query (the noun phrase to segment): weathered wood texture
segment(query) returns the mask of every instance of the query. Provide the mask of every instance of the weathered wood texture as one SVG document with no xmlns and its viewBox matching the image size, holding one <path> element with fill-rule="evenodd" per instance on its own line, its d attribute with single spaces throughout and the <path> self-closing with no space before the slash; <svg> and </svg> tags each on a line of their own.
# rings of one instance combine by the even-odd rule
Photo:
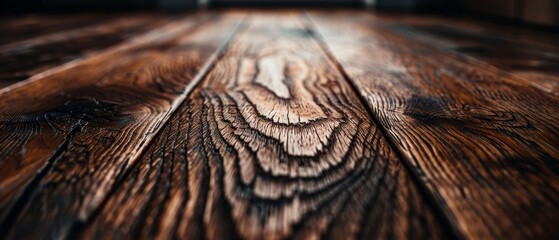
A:
<svg viewBox="0 0 559 240">
<path fill-rule="evenodd" d="M 78 14 L 59 15 L 39 14 L 31 14 L 14 17 L 12 16 L 2 16 L 0 19 L 0 46 L 13 43 L 24 40 L 46 35 L 53 34 L 78 28 L 83 27 L 96 25 L 115 17 L 114 14 L 102 14 L 98 13 L 94 14 L 87 14 L 82 13 Z"/>
<path fill-rule="evenodd" d="M 409 38 L 417 40 L 443 52 L 452 53 L 448 55 L 494 72 L 499 72 L 508 74 L 513 78 L 519 81 L 524 81 L 550 93 L 559 95 L 559 48 L 558 44 L 559 35 L 538 33 L 521 29 L 473 22 L 447 18 L 419 17 L 401 19 L 394 16 L 376 18 L 379 22 Z"/>
<path fill-rule="evenodd" d="M 186 93 L 216 57 L 217 53 L 237 24 L 239 16 L 207 13 L 169 24 L 128 42 L 120 47 L 81 62 L 70 68 L 53 73 L 1 94 L 0 99 L 0 160 L 0 209 L 2 225 L 2 235 L 15 239 L 40 238 L 64 238 L 73 224 L 86 221 L 111 190 L 115 184 L 136 160 L 142 151 L 185 97 Z"/>
<path fill-rule="evenodd" d="M 105 239 L 168 238 L 195 239 L 317 239 L 451 238 L 482 239 L 559 239 L 559 146 L 559 97 L 556 82 L 557 48 L 555 39 L 488 27 L 476 23 L 432 17 L 381 16 L 355 10 L 349 11 L 311 12 L 309 18 L 299 11 L 251 11 L 205 12 L 175 21 L 167 18 L 121 16 L 104 20 L 92 14 L 74 22 L 64 17 L 44 21 L 32 20 L 30 32 L 14 21 L 0 20 L 8 37 L 0 39 L 0 77 L 24 75 L 32 78 L 0 90 L 0 239 L 57 238 Z M 9 33 L 21 33 L 22 38 L 12 37 Z"/>
<path fill-rule="evenodd" d="M 559 36 L 558 32 L 548 31 L 542 31 L 542 29 L 534 28 L 527 26 L 522 27 L 516 24 L 506 24 L 506 22 L 490 21 L 486 21 L 482 18 L 478 19 L 470 17 L 449 15 L 410 14 L 402 13 L 374 12 L 375 21 L 382 21 L 386 23 L 395 23 L 407 25 L 427 25 L 450 26 L 455 26 L 456 29 L 467 29 L 472 31 L 481 33 L 482 32 L 487 35 L 494 35 L 499 38 L 504 36 L 514 38 L 514 41 L 519 41 L 528 44 L 539 44 L 545 47 L 557 47 L 556 43 Z"/>
<path fill-rule="evenodd" d="M 46 34 L 29 39 L 5 45 L 0 47 L 0 89 L 8 86 L 54 67 L 91 54 L 96 51 L 109 47 L 135 35 L 152 29 L 158 25 L 163 23 L 165 18 L 171 18 L 154 15 L 146 14 L 139 15 L 128 15 L 120 17 L 91 26 L 83 27 L 57 33 Z"/>
<path fill-rule="evenodd" d="M 559 220 L 559 102 L 558 98 L 498 70 L 489 70 L 467 62 L 459 60 L 433 48 L 418 43 L 412 38 L 395 33 L 368 13 L 342 12 L 336 14 L 315 12 L 311 16 L 326 44 L 354 84 L 393 144 L 398 150 L 448 218 L 463 237 L 473 239 L 508 238 L 556 239 L 559 235 L 557 224 Z"/>
<path fill-rule="evenodd" d="M 444 238 L 440 224 L 411 179 L 372 121 L 361 103 L 332 62 L 327 58 L 314 38 L 313 30 L 304 25 L 305 15 L 286 13 L 252 16 L 232 41 L 231 46 L 200 86 L 196 88 L 149 147 L 137 165 L 105 204 L 103 209 L 80 236 L 84 238 L 98 239 L 147 237 L 197 239 L 280 239 L 287 238 L 314 239 L 320 238 L 337 239 L 435 239 Z"/>
</svg>

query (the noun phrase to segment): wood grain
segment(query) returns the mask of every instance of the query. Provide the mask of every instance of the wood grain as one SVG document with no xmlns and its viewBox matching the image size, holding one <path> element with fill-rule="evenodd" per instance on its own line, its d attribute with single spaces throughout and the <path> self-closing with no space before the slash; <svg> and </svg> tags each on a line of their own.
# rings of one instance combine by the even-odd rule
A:
<svg viewBox="0 0 559 240">
<path fill-rule="evenodd" d="M 552 94 L 559 95 L 559 45 L 559 36 L 504 26 L 494 26 L 490 24 L 439 17 L 421 17 L 417 16 L 400 18 L 392 17 L 379 17 L 376 22 L 381 22 L 392 30 L 410 38 L 418 40 L 431 47 L 463 61 L 469 62 L 477 67 L 486 69 L 490 71 L 509 74 L 511 79 L 528 83 Z"/>
<path fill-rule="evenodd" d="M 78 13 L 76 14 L 66 14 L 62 15 L 44 14 L 27 14 L 19 16 L 0 16 L 0 23 L 1 34 L 0 39 L 0 46 L 16 43 L 16 42 L 58 33 L 75 29 L 101 24 L 106 21 L 111 20 L 115 17 L 115 14 L 103 13 Z"/>
<path fill-rule="evenodd" d="M 90 239 L 127 238 L 236 239 L 319 239 L 371 239 L 384 238 L 435 239 L 446 238 L 438 221 L 409 176 L 335 66 L 324 54 L 314 38 L 314 31 L 303 23 L 304 15 L 289 12 L 252 16 L 221 59 L 200 86 L 196 88 L 149 147 L 137 166 L 127 175 L 92 223 L 85 226 L 79 237 Z"/>
<path fill-rule="evenodd" d="M 406 36 L 418 39 L 424 39 L 424 43 L 429 44 L 433 47 L 442 51 L 454 53 L 457 58 L 468 60 L 485 68 L 495 71 L 505 71 L 513 76 L 550 93 L 559 94 L 559 48 L 546 48 L 537 43 L 531 44 L 527 44 L 516 40 L 515 36 L 509 35 L 502 35 L 471 31 L 454 27 L 446 26 L 429 25 L 427 26 L 395 26 L 393 29 Z M 416 37 L 419 35 L 423 36 L 420 38 Z"/>
<path fill-rule="evenodd" d="M 137 14 L 118 17 L 93 26 L 83 27 L 57 33 L 48 34 L 6 45 L 0 47 L 0 89 L 62 64 L 90 55 L 97 51 L 101 50 L 121 42 L 135 35 L 146 32 L 163 23 L 165 18 L 171 18 L 150 14 Z M 6 33 L 10 36 L 14 33 Z"/>
<path fill-rule="evenodd" d="M 189 90 L 209 67 L 240 19 L 237 15 L 219 15 L 207 13 L 180 20 L 154 30 L 106 53 L 97 55 L 73 66 L 32 81 L 0 94 L 0 113 L 0 145 L 4 147 L 0 151 L 0 204 L 3 236 L 14 239 L 29 238 L 64 238 L 73 224 L 86 221 L 112 189 L 115 184 L 136 160 L 142 151 L 182 101 Z"/>
<path fill-rule="evenodd" d="M 455 58 L 390 31 L 369 14 L 350 12 L 329 13 L 313 12 L 311 16 L 326 44 L 353 82 L 393 144 L 403 156 L 451 222 L 463 237 L 471 239 L 520 239 L 524 238 L 555 239 L 559 234 L 556 224 L 559 220 L 559 120 L 559 99 L 551 94 L 547 94 L 531 85 L 511 79 L 510 75 L 497 71 L 491 71 L 465 61 L 460 61 Z"/>
</svg>

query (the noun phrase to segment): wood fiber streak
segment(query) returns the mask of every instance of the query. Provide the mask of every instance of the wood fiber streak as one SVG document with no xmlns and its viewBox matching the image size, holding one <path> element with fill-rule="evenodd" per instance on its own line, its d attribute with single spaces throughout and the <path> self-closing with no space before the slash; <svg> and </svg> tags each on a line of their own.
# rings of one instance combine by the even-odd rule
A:
<svg viewBox="0 0 559 240">
<path fill-rule="evenodd" d="M 557 48 L 556 40 L 559 35 L 557 32 L 549 31 L 543 31 L 537 28 L 524 27 L 514 24 L 508 24 L 505 22 L 491 21 L 481 18 L 463 17 L 440 15 L 436 14 L 432 15 L 411 14 L 399 13 L 386 13 L 376 12 L 372 15 L 377 17 L 375 21 L 381 21 L 385 23 L 393 23 L 418 26 L 429 25 L 435 25 L 445 27 L 449 27 L 453 26 L 457 29 L 462 30 L 466 30 L 472 33 L 477 33 L 489 36 L 493 35 L 497 38 L 510 38 L 511 41 L 532 45 L 540 45 L 545 48 Z"/>
<path fill-rule="evenodd" d="M 315 12 L 311 16 L 327 45 L 353 82 L 394 144 L 402 154 L 456 229 L 465 237 L 471 239 L 530 239 L 556 239 L 559 235 L 557 224 L 559 220 L 559 99 L 523 83 L 508 79 L 508 75 L 499 72 L 489 71 L 466 62 L 456 60 L 379 26 L 378 22 L 371 15 L 350 13 L 326 14 Z"/>
<path fill-rule="evenodd" d="M 91 58 L 65 70 L 35 80 L 0 95 L 0 146 L 0 210 L 2 219 L 2 235 L 14 239 L 41 238 L 64 238 L 73 224 L 86 221 L 127 170 L 134 164 L 142 151 L 185 97 L 185 93 L 199 76 L 201 70 L 208 66 L 240 19 L 235 15 L 206 13 L 177 21 L 152 31 L 127 43 L 123 48 Z"/>
<path fill-rule="evenodd" d="M 441 18 L 423 18 L 417 17 L 412 20 L 398 19 L 379 19 L 391 29 L 409 38 L 416 39 L 433 48 L 446 53 L 460 60 L 469 62 L 479 67 L 495 72 L 505 72 L 517 81 L 522 81 L 559 96 L 559 55 L 558 36 L 552 36 L 540 35 L 516 29 L 505 28 L 497 29 L 486 24 L 467 22 Z"/>
<path fill-rule="evenodd" d="M 108 14 L 90 14 L 78 13 L 80 14 L 59 15 L 37 14 L 28 14 L 16 17 L 9 17 L 5 16 L 0 19 L 0 29 L 1 33 L 0 40 L 0 46 L 38 37 L 88 26 L 90 26 L 102 23 L 108 19 L 114 18 L 114 15 Z"/>
<path fill-rule="evenodd" d="M 145 238 L 168 239 L 180 236 L 189 236 L 187 232 L 182 231 L 176 232 L 180 222 L 187 221 L 187 217 L 181 215 L 187 202 L 193 194 L 189 193 L 189 170 L 190 165 L 187 156 L 187 151 L 194 151 L 187 149 L 189 135 L 195 130 L 190 129 L 192 118 L 191 108 L 188 103 L 184 103 L 151 143 L 138 163 L 122 181 L 116 191 L 110 196 L 99 214 L 80 234 L 80 238 L 87 239 L 118 239 Z"/>
<path fill-rule="evenodd" d="M 120 17 L 95 26 L 79 28 L 55 34 L 51 34 L 22 41 L 0 47 L 0 88 L 8 86 L 19 81 L 24 80 L 32 76 L 61 64 L 84 57 L 92 53 L 116 44 L 132 36 L 146 31 L 162 23 L 164 18 L 160 16 L 155 16 L 145 15 Z"/>
<path fill-rule="evenodd" d="M 249 18 L 224 55 L 200 86 L 196 88 L 149 147 L 138 164 L 109 199 L 93 222 L 84 229 L 80 236 L 88 239 L 170 237 L 185 239 L 286 239 L 371 239 L 382 238 L 439 239 L 444 237 L 438 222 L 404 169 L 355 95 L 335 67 L 322 52 L 314 37 L 313 30 L 301 23 L 303 15 L 287 13 L 256 16 Z"/>
</svg>

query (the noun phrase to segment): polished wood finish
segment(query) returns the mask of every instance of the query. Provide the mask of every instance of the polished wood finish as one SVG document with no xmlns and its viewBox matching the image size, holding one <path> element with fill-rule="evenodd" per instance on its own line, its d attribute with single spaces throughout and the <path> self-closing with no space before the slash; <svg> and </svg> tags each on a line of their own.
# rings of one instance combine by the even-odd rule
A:
<svg viewBox="0 0 559 240">
<path fill-rule="evenodd" d="M 131 236 L 184 237 L 188 239 L 227 239 L 232 238 L 255 239 L 272 239 L 293 238 L 310 239 L 324 237 L 339 239 L 404 238 L 411 236 L 428 239 L 440 239 L 444 237 L 440 225 L 401 164 L 369 117 L 364 107 L 333 64 L 323 53 L 312 32 L 300 21 L 305 19 L 303 14 L 287 14 L 278 15 L 252 16 L 235 38 L 224 56 L 200 86 L 194 91 L 158 138 L 150 146 L 137 168 L 127 177 L 86 232 L 86 238 L 104 239 Z"/>
<path fill-rule="evenodd" d="M 398 24 L 389 26 L 395 31 L 410 38 L 417 39 L 426 44 L 441 51 L 451 53 L 450 56 L 469 62 L 480 68 L 485 68 L 491 71 L 507 73 L 519 81 L 524 81 L 552 94 L 559 94 L 559 47 L 554 40 L 551 44 L 542 42 L 542 38 L 533 39 L 526 35 L 520 36 L 504 31 L 495 31 L 484 29 L 475 29 L 453 25 L 435 24 L 431 22 L 422 24 Z"/>
<path fill-rule="evenodd" d="M 335 15 L 322 13 L 311 14 L 326 44 L 358 90 L 391 141 L 437 203 L 447 216 L 455 222 L 459 234 L 476 239 L 521 237 L 532 238 L 543 238 L 559 234 L 555 224 L 559 215 L 557 203 L 559 196 L 559 120 L 559 100 L 555 95 L 546 93 L 524 82 L 520 82 L 496 70 L 492 71 L 464 61 L 459 61 L 429 44 L 423 45 L 409 39 L 409 35 L 401 35 L 399 31 L 391 31 L 382 24 L 378 25 L 373 16 L 366 14 L 355 16 L 353 12 L 343 12 Z"/>
<path fill-rule="evenodd" d="M 79 14 L 57 15 L 30 14 L 14 17 L 4 16 L 0 18 L 0 27 L 2 34 L 0 38 L 0 46 L 10 44 L 45 35 L 49 35 L 71 30 L 76 28 L 87 27 L 102 24 L 115 18 L 115 14 L 86 14 L 83 13 Z"/>
<path fill-rule="evenodd" d="M 0 204 L 3 228 L 10 227 L 9 238 L 31 237 L 35 238 L 43 235 L 64 237 L 75 222 L 86 221 L 124 172 L 134 163 L 145 147 L 184 98 L 202 72 L 214 61 L 217 53 L 237 24 L 237 16 L 221 16 L 204 14 L 173 23 L 128 43 L 120 48 L 83 61 L 68 69 L 57 72 L 1 94 L 2 123 L 0 129 L 3 134 L 0 143 L 4 147 L 0 153 L 1 182 L 2 188 Z"/>
<path fill-rule="evenodd" d="M 166 18 L 171 18 L 162 16 L 145 14 L 138 14 L 130 16 L 113 17 L 114 19 L 104 21 L 100 24 L 94 26 L 80 27 L 66 31 L 54 33 L 44 34 L 13 43 L 0 46 L 0 89 L 29 78 L 63 64 L 81 58 L 94 54 L 96 52 L 117 44 L 135 35 L 146 32 L 163 23 Z M 13 35 L 8 27 L 8 36 Z M 74 22 L 67 18 L 66 22 Z"/>
<path fill-rule="evenodd" d="M 470 20 L 454 17 L 445 17 L 429 15 L 410 15 L 394 13 L 381 13 L 373 15 L 377 25 L 382 25 L 409 38 L 427 45 L 461 61 L 465 61 L 476 66 L 476 68 L 483 68 L 492 71 L 496 71 L 510 76 L 518 81 L 523 81 L 539 88 L 549 93 L 559 95 L 559 75 L 557 69 L 559 62 L 559 47 L 557 43 L 559 36 L 558 32 L 545 32 L 527 28 L 521 28 L 489 22 Z"/>
<path fill-rule="evenodd" d="M 0 239 L 56 238 L 61 239 L 286 239 L 520 239 L 524 238 L 555 239 L 559 234 L 555 224 L 559 215 L 559 100 L 554 56 L 558 40 L 553 35 L 523 34 L 524 30 L 497 28 L 474 22 L 430 16 L 373 14 L 365 11 L 233 10 L 201 12 L 187 16 L 127 15 L 19 39 L 0 46 L 7 51 L 5 75 L 24 73 L 27 79 L 0 90 Z M 57 45 L 69 60 L 52 59 L 43 63 L 32 58 Z M 13 60 L 18 55 L 34 64 Z M 18 47 L 30 53 L 17 53 Z"/>
</svg>

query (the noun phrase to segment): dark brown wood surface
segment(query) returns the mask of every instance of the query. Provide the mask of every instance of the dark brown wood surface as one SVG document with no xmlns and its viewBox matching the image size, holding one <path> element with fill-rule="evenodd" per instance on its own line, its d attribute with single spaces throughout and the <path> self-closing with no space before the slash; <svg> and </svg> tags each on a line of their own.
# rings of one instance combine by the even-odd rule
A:
<svg viewBox="0 0 559 240">
<path fill-rule="evenodd" d="M 557 239 L 559 235 L 559 133 L 559 97 L 556 86 L 555 58 L 558 39 L 549 34 L 537 35 L 513 28 L 502 29 L 476 22 L 429 16 L 373 14 L 365 11 L 233 10 L 225 11 L 204 11 L 185 17 L 144 14 L 109 15 L 106 20 L 91 14 L 66 25 L 61 15 L 42 22 L 30 16 L 0 20 L 9 36 L 0 41 L 1 76 L 25 76 L 26 80 L 0 90 L 0 239 L 415 239 Z"/>
<path fill-rule="evenodd" d="M 479 68 L 484 68 L 490 71 L 508 74 L 513 79 L 531 84 L 549 93 L 559 95 L 559 46 L 557 42 L 559 34 L 553 33 L 531 31 L 524 29 L 513 28 L 501 25 L 467 21 L 452 18 L 420 17 L 416 16 L 412 18 L 399 15 L 382 15 L 383 17 L 374 18 L 380 23 L 385 24 L 389 28 L 407 37 L 421 42 L 441 51 L 446 52 L 451 56 L 475 65 Z"/>
<path fill-rule="evenodd" d="M 166 18 L 172 18 L 162 16 L 146 14 L 137 14 L 132 16 L 127 15 L 104 21 L 93 26 L 81 27 L 56 33 L 51 33 L 33 37 L 32 38 L 0 46 L 0 89 L 26 79 L 57 66 L 86 56 L 91 55 L 95 52 L 116 44 L 137 34 L 146 32 L 163 23 Z M 8 31 L 1 34 L 13 35 L 14 34 Z M 73 22 L 70 18 L 66 22 Z"/>
<path fill-rule="evenodd" d="M 332 14 L 316 13 L 311 15 L 326 44 L 357 88 L 391 141 L 443 211 L 453 221 L 461 235 L 474 239 L 497 238 L 548 238 L 559 235 L 556 223 L 559 219 L 559 161 L 559 100 L 555 95 L 546 93 L 527 83 L 517 81 L 506 74 L 481 68 L 467 62 L 459 61 L 436 50 L 413 41 L 385 27 L 368 14 L 357 15 L 353 12 L 342 12 L 332 19 Z"/>
<path fill-rule="evenodd" d="M 155 236 L 159 238 L 180 237 L 188 239 L 276 239 L 291 238 L 310 239 L 323 237 L 336 239 L 405 238 L 439 239 L 443 237 L 440 224 L 399 161 L 391 150 L 359 101 L 336 68 L 323 53 L 310 30 L 303 25 L 304 15 L 287 13 L 279 15 L 254 15 L 246 21 L 244 30 L 237 34 L 227 52 L 204 81 L 191 95 L 162 132 L 150 146 L 137 167 L 123 181 L 94 222 L 88 226 L 83 237 L 97 239 Z"/>
<path fill-rule="evenodd" d="M 115 14 L 105 13 L 86 13 L 88 14 L 80 13 L 78 14 L 68 14 L 64 15 L 46 14 L 28 14 L 20 16 L 1 16 L 0 21 L 0 46 L 46 35 L 54 34 L 82 27 L 86 27 L 104 23 L 104 22 L 112 20 L 115 16 Z"/>
<path fill-rule="evenodd" d="M 3 134 L 0 143 L 4 147 L 0 153 L 1 183 L 2 187 L 0 206 L 2 214 L 2 227 L 11 229 L 6 235 L 12 238 L 49 236 L 64 237 L 74 222 L 85 221 L 111 190 L 114 184 L 129 166 L 133 164 L 146 145 L 161 127 L 185 96 L 185 91 L 190 90 L 202 71 L 207 68 L 237 23 L 238 16 L 204 14 L 170 24 L 133 41 L 123 47 L 80 63 L 68 69 L 54 73 L 2 94 L 0 108 L 2 123 L 0 127 Z"/>
</svg>

